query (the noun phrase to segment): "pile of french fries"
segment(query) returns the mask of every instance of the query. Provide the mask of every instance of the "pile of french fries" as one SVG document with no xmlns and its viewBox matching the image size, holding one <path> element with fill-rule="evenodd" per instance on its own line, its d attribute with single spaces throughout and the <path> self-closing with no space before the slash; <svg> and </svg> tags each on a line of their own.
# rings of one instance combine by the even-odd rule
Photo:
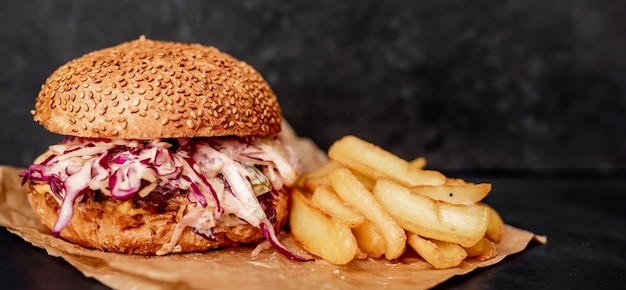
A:
<svg viewBox="0 0 626 290">
<path fill-rule="evenodd" d="M 438 171 L 424 169 L 427 161 L 423 158 L 407 161 L 373 144 L 354 136 L 346 136 L 335 142 L 328 150 L 329 162 L 313 171 L 303 175 L 292 192 L 292 200 L 290 216 L 290 227 L 293 237 L 305 250 L 333 264 L 345 264 L 355 259 L 375 258 L 398 259 L 405 251 L 407 245 L 437 270 L 455 267 L 467 258 L 486 260 L 496 256 L 495 244 L 501 240 L 503 221 L 494 209 L 481 202 L 491 190 L 491 184 L 473 184 L 460 179 L 448 178 Z"/>
</svg>

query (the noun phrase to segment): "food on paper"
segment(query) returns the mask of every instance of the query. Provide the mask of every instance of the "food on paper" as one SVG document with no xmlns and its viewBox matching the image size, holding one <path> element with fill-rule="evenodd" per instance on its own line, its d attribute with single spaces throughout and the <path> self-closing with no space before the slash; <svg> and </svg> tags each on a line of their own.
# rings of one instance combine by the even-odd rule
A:
<svg viewBox="0 0 626 290">
<path fill-rule="evenodd" d="M 402 183 L 410 186 L 417 185 L 437 185 L 445 183 L 445 176 L 438 171 L 428 170 L 411 170 L 411 167 L 407 161 L 371 143 L 365 141 L 354 136 L 345 136 L 334 143 L 329 149 L 328 154 L 331 159 L 349 168 L 374 180 L 382 176 L 391 177 Z"/>
<path fill-rule="evenodd" d="M 484 203 L 479 203 L 489 209 L 490 214 L 489 221 L 485 235 L 489 239 L 494 242 L 500 242 L 502 234 L 504 225 L 502 218 L 496 210 L 490 206 Z"/>
<path fill-rule="evenodd" d="M 373 191 L 374 196 L 404 229 L 422 236 L 445 241 L 457 243 L 464 247 L 470 247 L 480 240 L 485 235 L 490 215 L 489 210 L 484 206 L 476 204 L 453 204 L 435 200 L 426 196 L 413 193 L 410 189 L 387 179 L 381 179 L 377 183 Z"/>
<path fill-rule="evenodd" d="M 384 237 L 386 246 L 384 254 L 388 260 L 396 259 L 403 253 L 406 246 L 406 236 L 403 229 L 394 221 L 391 215 L 377 202 L 372 194 L 352 173 L 348 168 L 339 168 L 330 172 L 328 177 L 333 188 L 340 198 L 351 205 L 379 228 L 383 237 Z"/>
<path fill-rule="evenodd" d="M 360 226 L 365 221 L 365 217 L 349 205 L 342 201 L 334 192 L 331 188 L 325 186 L 321 186 L 316 188 L 311 198 L 312 202 L 321 209 L 342 221 L 351 228 L 355 228 Z"/>
<path fill-rule="evenodd" d="M 407 235 L 408 237 L 407 242 L 417 253 L 436 269 L 443 269 L 455 267 L 461 264 L 461 263 L 468 255 L 466 251 L 462 247 L 455 243 L 448 242 L 423 238 L 414 233 L 408 232 Z"/>
<path fill-rule="evenodd" d="M 295 260 L 304 260 L 281 245 L 275 233 L 286 223 L 288 212 L 288 188 L 296 182 L 300 171 L 296 156 L 282 141 L 278 134 L 281 129 L 281 110 L 276 97 L 261 75 L 250 66 L 215 48 L 201 45 L 149 40 L 142 36 L 136 40 L 86 54 L 59 67 L 43 84 L 33 111 L 34 120 L 51 132 L 67 136 L 61 143 L 50 146 L 22 175 L 28 186 L 31 203 L 40 219 L 55 235 L 86 247 L 107 251 L 149 255 L 196 252 L 218 247 L 257 242 L 263 238 L 269 240 L 276 250 Z"/>
<path fill-rule="evenodd" d="M 407 161 L 373 144 L 354 136 L 346 136 L 336 141 L 329 149 L 330 162 L 302 176 L 297 183 L 304 193 L 299 198 L 311 199 L 313 203 L 323 205 L 317 208 L 336 221 L 351 228 L 360 251 L 353 258 L 379 258 L 383 256 L 391 261 L 403 255 L 408 246 L 436 269 L 443 269 L 459 266 L 465 259 L 487 260 L 495 257 L 497 253 L 494 244 L 500 241 L 504 226 L 502 219 L 495 210 L 482 202 L 491 190 L 491 184 L 468 182 L 462 179 L 447 177 L 438 171 L 425 169 L 426 159 L 422 157 Z M 337 210 L 339 206 L 355 210 L 349 216 L 361 215 L 366 219 L 357 226 L 347 222 L 346 213 Z M 297 241 L 303 223 L 292 225 L 291 230 Z M 313 253 L 322 258 L 328 260 L 323 253 Z M 299 214 L 296 208 L 291 211 L 291 216 Z"/>
<path fill-rule="evenodd" d="M 351 231 L 349 226 L 342 221 L 332 216 L 327 214 L 315 206 L 312 202 L 302 195 L 297 189 L 292 192 L 292 199 L 291 210 L 294 212 L 290 216 L 289 222 L 292 233 L 296 241 L 300 243 L 304 249 L 313 254 L 324 257 L 325 260 L 335 264 L 345 264 L 353 260 L 359 249 L 355 238 Z"/>
</svg>

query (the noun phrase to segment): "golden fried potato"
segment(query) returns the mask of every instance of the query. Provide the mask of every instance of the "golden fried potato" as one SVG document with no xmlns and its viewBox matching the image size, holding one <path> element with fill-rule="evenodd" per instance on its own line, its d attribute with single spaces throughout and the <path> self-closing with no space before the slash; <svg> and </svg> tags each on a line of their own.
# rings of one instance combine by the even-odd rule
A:
<svg viewBox="0 0 626 290">
<path fill-rule="evenodd" d="M 388 260 L 396 259 L 403 253 L 406 246 L 406 235 L 404 231 L 373 196 L 353 174 L 348 168 L 339 168 L 330 172 L 328 177 L 333 188 L 339 197 L 356 209 L 369 220 L 378 226 L 385 238 L 386 246 L 384 255 Z"/>
<path fill-rule="evenodd" d="M 485 234 L 487 238 L 496 243 L 500 241 L 502 234 L 504 225 L 503 221 L 501 217 L 495 209 L 490 206 L 486 204 L 481 202 L 480 205 L 484 206 L 489 209 L 490 214 L 488 226 Z"/>
<path fill-rule="evenodd" d="M 449 203 L 435 200 L 429 197 L 416 193 L 412 193 L 410 189 L 387 178 L 379 178 L 373 190 L 373 195 L 401 227 L 420 236 L 459 244 L 464 247 L 470 247 L 476 244 L 485 234 L 489 221 L 489 211 L 485 206 L 473 204 L 469 205 Z"/>
<path fill-rule="evenodd" d="M 462 261 L 466 258 L 467 254 L 463 248 L 457 244 L 453 243 L 423 238 L 414 233 L 407 232 L 407 242 L 419 255 L 436 269 L 445 269 L 455 267 L 461 264 Z"/>
<path fill-rule="evenodd" d="M 345 136 L 333 144 L 329 149 L 328 154 L 331 159 L 349 168 L 374 180 L 379 177 L 384 176 L 396 179 L 405 184 L 410 186 L 419 185 L 437 185 L 445 183 L 445 177 L 441 172 L 430 170 L 411 170 L 407 161 L 373 144 L 353 136 Z"/>
<path fill-rule="evenodd" d="M 346 264 L 353 260 L 359 249 L 355 238 L 350 229 L 346 224 L 335 218 L 325 213 L 311 203 L 302 193 L 297 190 L 293 190 L 289 221 L 292 235 L 297 242 L 307 251 L 322 258 L 327 261 L 334 264 Z"/>
<path fill-rule="evenodd" d="M 484 247 L 483 251 L 480 255 L 473 257 L 476 259 L 483 261 L 488 260 L 494 258 L 497 254 L 497 250 L 494 244 L 490 239 L 484 238 L 483 240 L 485 244 Z"/>
<path fill-rule="evenodd" d="M 418 157 L 410 161 L 409 162 L 409 169 L 412 170 L 424 170 L 427 164 L 426 158 L 422 157 Z"/>
<path fill-rule="evenodd" d="M 290 226 L 294 239 L 308 251 L 334 264 L 345 264 L 353 259 L 376 258 L 396 259 L 404 253 L 407 244 L 435 268 L 442 269 L 458 266 L 466 258 L 485 260 L 495 257 L 497 253 L 494 243 L 500 241 L 504 225 L 500 216 L 494 209 L 481 202 L 491 191 L 491 184 L 474 184 L 459 178 L 450 178 L 435 170 L 426 170 L 426 160 L 423 156 L 407 161 L 373 144 L 354 136 L 345 136 L 334 143 L 328 150 L 330 161 L 318 168 L 303 175 L 296 184 L 302 192 L 294 191 L 290 217 Z"/>
<path fill-rule="evenodd" d="M 475 245 L 465 248 L 464 248 L 467 254 L 467 258 L 475 257 L 481 255 L 485 249 L 485 242 L 484 242 L 486 238 L 482 238 L 482 239 L 478 241 Z"/>
<path fill-rule="evenodd" d="M 486 196 L 488 195 L 491 190 L 491 184 L 485 183 L 480 184 L 466 183 L 464 184 L 454 184 L 432 185 L 420 185 L 411 187 L 412 191 L 429 197 L 438 200 L 456 204 L 474 204 L 482 200 Z"/>
<path fill-rule="evenodd" d="M 381 257 L 384 253 L 386 249 L 386 241 L 377 225 L 366 219 L 361 225 L 357 227 L 352 229 L 352 231 L 357 241 L 357 243 L 361 251 L 365 253 L 370 257 L 377 258 Z"/>
<path fill-rule="evenodd" d="M 326 186 L 321 186 L 316 188 L 311 197 L 312 202 L 321 209 L 336 218 L 347 224 L 351 228 L 355 228 L 361 225 L 365 221 L 365 217 L 349 205 L 339 198 L 331 188 Z"/>
<path fill-rule="evenodd" d="M 460 178 L 456 178 L 446 177 L 445 184 L 452 185 L 466 185 L 468 182 Z"/>
<path fill-rule="evenodd" d="M 475 245 L 468 248 L 464 248 L 467 254 L 467 258 L 474 258 L 482 261 L 490 259 L 496 256 L 497 252 L 496 248 L 492 241 L 485 237 L 475 244 Z"/>
<path fill-rule="evenodd" d="M 354 171 L 352 171 L 353 174 L 365 187 L 366 188 L 370 191 L 372 190 L 375 184 L 375 180 L 369 177 Z"/>
</svg>

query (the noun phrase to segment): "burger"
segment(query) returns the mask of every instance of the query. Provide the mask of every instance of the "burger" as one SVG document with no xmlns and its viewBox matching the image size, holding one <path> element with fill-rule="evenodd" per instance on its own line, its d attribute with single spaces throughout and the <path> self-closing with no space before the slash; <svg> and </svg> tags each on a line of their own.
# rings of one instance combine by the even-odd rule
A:
<svg viewBox="0 0 626 290">
<path fill-rule="evenodd" d="M 209 249 L 258 242 L 265 239 L 280 252 L 292 259 L 302 259 L 281 245 L 275 233 L 286 223 L 289 205 L 288 187 L 295 183 L 300 171 L 297 158 L 278 134 L 281 129 L 281 109 L 274 93 L 259 73 L 249 65 L 213 47 L 196 44 L 149 40 L 142 36 L 136 40 L 92 52 L 70 61 L 57 69 L 42 85 L 32 113 L 34 120 L 51 132 L 66 136 L 60 143 L 53 145 L 20 174 L 27 188 L 30 202 L 38 218 L 58 237 L 89 248 L 112 252 L 146 255 L 159 255 L 205 251 Z"/>
</svg>

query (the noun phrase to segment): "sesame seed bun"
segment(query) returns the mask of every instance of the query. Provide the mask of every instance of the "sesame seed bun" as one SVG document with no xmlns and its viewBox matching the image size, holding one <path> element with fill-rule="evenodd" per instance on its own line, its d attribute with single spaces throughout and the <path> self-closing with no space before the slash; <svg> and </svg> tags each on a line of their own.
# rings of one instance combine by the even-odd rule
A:
<svg viewBox="0 0 626 290">
<path fill-rule="evenodd" d="M 55 133 L 82 137 L 140 139 L 228 136 L 267 135 L 278 133 L 281 127 L 281 111 L 276 97 L 261 75 L 249 65 L 215 48 L 201 45 L 149 40 L 142 36 L 138 39 L 112 47 L 92 52 L 71 61 L 57 69 L 42 86 L 33 113 L 34 119 L 48 130 Z"/>
<path fill-rule="evenodd" d="M 105 202 L 97 202 L 89 201 L 76 203 L 72 220 L 59 235 L 66 240 L 90 248 L 111 252 L 145 255 L 153 255 L 170 253 L 182 253 L 199 252 L 217 248 L 257 242 L 263 238 L 261 230 L 247 223 L 234 226 L 216 226 L 213 230 L 216 239 L 209 240 L 194 233 L 190 227 L 185 228 L 176 243 L 176 248 L 164 250 L 164 245 L 169 244 L 176 228 L 181 210 L 190 203 L 185 197 L 180 197 L 175 200 L 170 200 L 168 210 L 156 213 L 139 213 L 139 211 L 121 210 L 124 201 L 109 199 Z M 46 186 L 28 184 L 29 200 L 37 216 L 48 228 L 52 229 L 59 213 L 60 206 Z M 279 197 L 272 199 L 276 213 L 276 218 L 273 224 L 274 228 L 279 229 L 285 225 L 288 214 L 288 194 L 285 188 L 277 192 Z"/>
</svg>

